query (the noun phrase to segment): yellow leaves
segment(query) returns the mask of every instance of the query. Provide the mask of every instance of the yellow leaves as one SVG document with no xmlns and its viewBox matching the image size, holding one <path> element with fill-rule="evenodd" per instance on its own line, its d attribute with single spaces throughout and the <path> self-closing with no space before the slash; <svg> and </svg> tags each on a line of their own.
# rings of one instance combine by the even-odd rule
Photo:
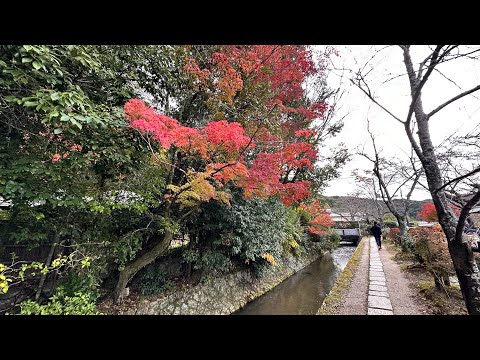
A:
<svg viewBox="0 0 480 360">
<path fill-rule="evenodd" d="M 13 281 L 11 280 L 13 279 L 7 278 L 7 277 L 4 273 L 7 269 L 6 265 L 0 264 L 0 294 L 3 293 L 3 294 L 7 293 L 9 287 L 8 283 Z"/>
<path fill-rule="evenodd" d="M 167 149 L 161 148 L 158 152 L 154 153 L 151 154 L 150 159 L 152 163 L 153 164 L 159 166 L 166 166 L 169 171 L 171 167 L 172 166 L 168 160 L 168 151 Z"/>
<path fill-rule="evenodd" d="M 263 258 L 272 265 L 275 265 L 276 263 L 275 259 L 272 254 L 271 254 L 267 252 L 267 253 L 262 254 L 261 257 Z"/>
<path fill-rule="evenodd" d="M 228 205 L 230 205 L 231 194 L 223 191 L 217 191 L 216 196 L 217 200 Z"/>
<path fill-rule="evenodd" d="M 203 202 L 206 202 L 215 197 L 215 190 L 213 186 L 201 174 L 196 177 L 185 185 L 181 186 L 177 192 L 176 202 L 180 203 L 182 207 L 190 207 L 195 206 Z"/>
<path fill-rule="evenodd" d="M 212 199 L 215 199 L 228 205 L 231 198 L 230 194 L 226 192 L 217 190 L 208 179 L 209 179 L 210 173 L 206 172 L 195 173 L 191 171 L 187 174 L 190 179 L 187 183 L 181 186 L 177 186 L 172 184 L 167 185 L 167 187 L 172 193 L 167 195 L 167 198 L 171 198 L 175 203 L 179 203 L 182 208 L 187 207 L 192 207 L 198 205 L 203 202 L 207 202 Z"/>
<path fill-rule="evenodd" d="M 192 191 L 183 191 L 177 198 L 176 202 L 181 204 L 181 207 L 192 207 L 201 203 L 201 199 L 199 195 Z"/>
<path fill-rule="evenodd" d="M 12 280 L 8 278 L 6 278 L 6 276 L 2 274 L 0 274 L 0 293 L 1 293 L 5 294 L 8 290 L 9 286 L 8 287 L 8 282 L 11 282 Z"/>
<path fill-rule="evenodd" d="M 199 177 L 195 178 L 192 182 L 191 190 L 197 194 L 198 194 L 199 199 L 203 201 L 208 201 L 212 198 L 216 198 L 215 197 L 216 192 L 215 189 L 211 184 L 205 177 L 202 173 Z"/>
<path fill-rule="evenodd" d="M 166 186 L 167 189 L 172 191 L 173 194 L 178 193 L 180 191 L 181 187 L 171 184 L 170 184 Z"/>
<path fill-rule="evenodd" d="M 85 258 L 81 260 L 81 268 L 89 267 L 90 265 L 90 259 L 88 256 L 86 257 Z"/>
<path fill-rule="evenodd" d="M 0 263 L 0 294 L 8 292 L 9 287 L 9 283 L 15 282 L 24 281 L 28 278 L 32 278 L 39 274 L 46 275 L 52 270 L 61 268 L 63 266 L 74 266 L 80 264 L 82 269 L 90 267 L 92 258 L 86 256 L 83 258 L 75 260 L 72 253 L 68 257 L 60 255 L 51 262 L 50 266 L 43 263 L 34 261 L 28 264 L 23 263 L 20 267 L 9 267 Z"/>
<path fill-rule="evenodd" d="M 289 242 L 289 245 L 294 249 L 299 247 L 299 244 L 293 239 L 292 238 Z"/>
<path fill-rule="evenodd" d="M 62 266 L 67 263 L 67 258 L 65 257 L 59 256 L 59 257 L 53 260 L 51 264 L 51 268 L 58 268 Z"/>
</svg>

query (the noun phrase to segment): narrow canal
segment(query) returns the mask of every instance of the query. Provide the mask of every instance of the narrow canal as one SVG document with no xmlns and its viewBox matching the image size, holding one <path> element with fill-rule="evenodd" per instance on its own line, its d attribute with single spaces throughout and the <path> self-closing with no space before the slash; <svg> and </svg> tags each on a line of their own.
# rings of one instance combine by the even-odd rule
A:
<svg viewBox="0 0 480 360">
<path fill-rule="evenodd" d="M 245 305 L 245 306 L 233 314 L 238 315 L 280 315 L 297 314 L 312 315 L 316 314 L 326 296 L 332 287 L 336 279 L 348 262 L 356 247 L 352 246 L 347 243 L 341 243 L 341 245 L 330 254 L 325 255 L 290 277 L 268 292 Z"/>
</svg>

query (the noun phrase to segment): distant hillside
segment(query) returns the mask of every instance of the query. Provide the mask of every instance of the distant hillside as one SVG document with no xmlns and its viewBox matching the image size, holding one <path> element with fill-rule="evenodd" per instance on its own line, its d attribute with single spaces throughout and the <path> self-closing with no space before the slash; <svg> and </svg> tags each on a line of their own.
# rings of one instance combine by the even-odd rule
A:
<svg viewBox="0 0 480 360">
<path fill-rule="evenodd" d="M 346 213 L 365 210 L 370 213 L 375 212 L 375 204 L 373 200 L 365 198 L 359 198 L 348 196 L 324 196 L 326 202 L 333 211 L 338 212 L 342 212 Z M 414 219 L 421 220 L 417 217 L 417 213 L 422 209 L 424 203 L 431 202 L 431 200 L 423 200 L 421 201 L 411 200 L 410 208 L 407 215 Z M 384 207 L 384 211 L 387 212 L 386 205 L 382 202 L 380 202 L 382 207 Z M 393 200 L 400 206 L 402 200 Z"/>
</svg>

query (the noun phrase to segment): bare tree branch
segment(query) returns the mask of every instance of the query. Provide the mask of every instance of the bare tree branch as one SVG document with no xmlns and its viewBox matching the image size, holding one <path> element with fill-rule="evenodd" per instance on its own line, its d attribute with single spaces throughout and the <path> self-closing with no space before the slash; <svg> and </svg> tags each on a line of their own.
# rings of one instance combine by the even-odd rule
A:
<svg viewBox="0 0 480 360">
<path fill-rule="evenodd" d="M 459 99 L 476 91 L 480 89 L 480 85 L 477 86 L 458 95 L 447 101 L 439 106 L 435 109 L 428 113 L 427 117 L 429 118 L 448 105 Z"/>
<path fill-rule="evenodd" d="M 458 89 L 462 90 L 462 88 L 454 81 L 441 72 L 439 69 L 435 68 L 434 67 L 434 71 L 436 71 L 438 73 L 444 78 L 448 81 L 455 85 Z"/>
<path fill-rule="evenodd" d="M 367 92 L 362 86 L 356 83 L 351 79 L 349 80 L 356 86 L 372 101 L 386 112 L 396 120 L 401 123 L 405 123 L 400 118 L 395 115 L 378 102 L 372 95 L 370 91 Z M 362 80 L 365 84 L 365 82 L 362 77 Z M 368 90 L 368 85 L 367 88 Z"/>
<path fill-rule="evenodd" d="M 433 192 L 436 193 L 437 193 L 452 183 L 460 181 L 476 173 L 480 172 L 480 167 L 473 170 L 468 173 L 451 180 L 444 184 L 440 187 Z"/>
<path fill-rule="evenodd" d="M 422 164 L 425 160 L 421 149 L 413 135 L 411 127 L 411 121 L 413 112 L 414 105 L 417 100 L 413 101 L 413 95 L 412 100 L 407 118 L 407 119 L 404 123 L 404 127 L 408 138 L 411 144 L 417 155 L 422 162 Z M 411 89 L 413 94 L 414 89 L 418 89 L 417 84 L 417 80 L 414 69 L 413 64 L 409 50 L 409 46 L 401 46 L 404 53 L 404 62 L 409 76 L 410 84 Z M 421 93 L 420 92 L 416 92 L 417 96 Z M 433 54 L 432 59 L 433 61 Z M 432 69 L 433 72 L 433 66 Z"/>
<path fill-rule="evenodd" d="M 409 70 L 408 68 L 409 74 L 410 82 L 415 92 L 414 92 L 405 123 L 410 124 L 414 109 L 417 102 L 419 96 L 424 85 L 433 71 L 434 68 L 437 63 L 437 59 L 439 55 L 441 49 L 444 45 L 437 45 L 434 51 L 431 55 L 430 60 L 430 65 L 424 77 L 418 82 L 420 78 L 415 77 L 415 73 L 410 55 L 408 48 L 404 49 L 404 57 L 405 61 L 410 63 Z"/>
<path fill-rule="evenodd" d="M 447 59 L 438 60 L 436 64 L 433 65 L 433 67 L 456 59 L 458 58 L 465 57 L 474 59 L 478 61 L 478 59 L 473 57 L 467 56 L 473 53 L 478 52 L 480 51 L 480 49 L 476 49 L 478 50 L 475 50 L 465 54 L 461 54 L 447 58 Z M 405 73 L 401 73 L 394 76 L 383 81 L 383 84 L 387 83 L 400 77 L 409 75 L 409 71 Z M 431 65 L 429 65 L 425 68 L 422 67 L 422 63 L 429 60 L 431 56 L 431 54 L 419 64 L 419 73 L 421 70 L 422 74 L 424 69 L 429 69 Z M 352 70 L 348 69 L 350 72 L 354 72 Z M 403 49 L 404 46 L 399 46 Z M 438 71 L 437 69 L 434 70 Z"/>
</svg>

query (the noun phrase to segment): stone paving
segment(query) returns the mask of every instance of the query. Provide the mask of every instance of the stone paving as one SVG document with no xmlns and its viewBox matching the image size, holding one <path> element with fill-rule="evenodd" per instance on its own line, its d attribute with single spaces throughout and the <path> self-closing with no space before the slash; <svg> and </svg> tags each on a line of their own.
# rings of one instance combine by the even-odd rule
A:
<svg viewBox="0 0 480 360">
<path fill-rule="evenodd" d="M 370 237 L 370 252 L 369 275 L 368 298 L 368 306 L 367 315 L 393 315 L 393 310 L 389 295 L 382 263 L 379 255 L 379 251 L 375 241 L 374 237 Z"/>
</svg>

